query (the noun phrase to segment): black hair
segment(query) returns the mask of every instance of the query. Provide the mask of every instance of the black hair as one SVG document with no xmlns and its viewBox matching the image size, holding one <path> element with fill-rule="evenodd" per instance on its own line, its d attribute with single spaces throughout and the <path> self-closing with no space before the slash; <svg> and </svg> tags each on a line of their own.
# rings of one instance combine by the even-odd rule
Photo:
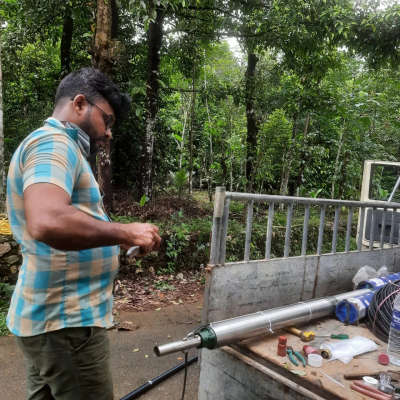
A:
<svg viewBox="0 0 400 400">
<path fill-rule="evenodd" d="M 127 115 L 130 109 L 131 100 L 128 94 L 122 93 L 116 85 L 111 81 L 109 77 L 97 69 L 88 67 L 72 72 L 62 79 L 57 89 L 55 97 L 55 106 L 61 100 L 67 98 L 72 99 L 79 94 L 83 94 L 90 103 L 100 98 L 102 98 L 107 101 L 112 108 L 116 116 L 117 122 L 123 120 Z"/>
</svg>

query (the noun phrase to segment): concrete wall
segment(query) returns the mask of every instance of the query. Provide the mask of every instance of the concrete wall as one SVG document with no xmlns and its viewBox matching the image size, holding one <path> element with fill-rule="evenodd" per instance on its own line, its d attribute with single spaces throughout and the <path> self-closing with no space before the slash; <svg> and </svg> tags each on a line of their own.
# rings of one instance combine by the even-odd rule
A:
<svg viewBox="0 0 400 400">
<path fill-rule="evenodd" d="M 214 267 L 208 274 L 203 319 L 207 322 L 216 321 L 262 310 L 353 290 L 351 279 L 361 266 L 367 265 L 378 268 L 386 264 L 391 271 L 400 271 L 400 259 L 399 248 L 392 249 L 330 254 L 276 259 L 235 263 Z"/>
<path fill-rule="evenodd" d="M 301 394 L 284 386 L 263 373 L 239 360 L 235 357 L 221 350 L 209 350 L 205 349 L 201 351 L 201 368 L 200 375 L 201 391 L 200 389 L 198 400 L 220 400 L 224 399 L 235 400 L 296 400 L 305 399 L 304 395 Z"/>
</svg>

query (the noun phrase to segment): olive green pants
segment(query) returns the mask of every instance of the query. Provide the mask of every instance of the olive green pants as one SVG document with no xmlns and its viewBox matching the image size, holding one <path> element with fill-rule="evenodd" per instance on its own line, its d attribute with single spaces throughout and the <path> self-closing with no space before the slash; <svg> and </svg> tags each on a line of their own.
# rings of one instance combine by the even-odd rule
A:
<svg viewBox="0 0 400 400">
<path fill-rule="evenodd" d="M 113 400 L 113 388 L 109 362 L 110 357 L 108 334 L 104 328 L 90 327 L 79 327 L 77 328 L 68 328 L 31 337 L 17 337 L 17 342 L 26 359 L 27 372 L 28 400 Z"/>
</svg>

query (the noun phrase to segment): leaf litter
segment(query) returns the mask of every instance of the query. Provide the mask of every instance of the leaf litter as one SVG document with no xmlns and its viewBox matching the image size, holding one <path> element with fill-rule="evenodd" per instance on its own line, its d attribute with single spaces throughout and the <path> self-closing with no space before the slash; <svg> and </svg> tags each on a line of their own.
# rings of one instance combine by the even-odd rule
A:
<svg viewBox="0 0 400 400">
<path fill-rule="evenodd" d="M 160 311 L 161 309 L 170 305 L 180 305 L 186 303 L 196 303 L 201 302 L 203 294 L 204 284 L 204 273 L 196 271 L 181 272 L 177 275 L 170 274 L 149 276 L 135 278 L 123 276 L 115 281 L 114 290 L 114 312 L 125 311 Z M 133 330 L 138 328 L 124 324 L 123 327 L 127 330 Z"/>
</svg>

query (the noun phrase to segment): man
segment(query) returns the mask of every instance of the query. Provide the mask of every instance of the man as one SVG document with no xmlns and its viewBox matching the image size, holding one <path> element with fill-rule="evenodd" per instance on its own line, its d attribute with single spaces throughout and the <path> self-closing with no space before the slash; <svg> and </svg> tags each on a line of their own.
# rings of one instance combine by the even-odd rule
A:
<svg viewBox="0 0 400 400">
<path fill-rule="evenodd" d="M 112 285 L 118 266 L 119 247 L 140 246 L 142 255 L 159 248 L 160 238 L 157 226 L 144 223 L 119 224 L 110 222 L 104 210 L 100 192 L 87 160 L 91 149 L 102 141 L 111 140 L 114 121 L 122 119 L 129 109 L 131 99 L 123 93 L 101 72 L 92 68 L 86 68 L 70 74 L 62 80 L 57 90 L 53 114 L 44 125 L 24 139 L 11 159 L 7 183 L 7 209 L 14 236 L 21 246 L 23 261 L 7 317 L 8 328 L 15 335 L 26 360 L 28 375 L 28 400 L 109 400 L 113 398 L 112 381 L 109 366 L 109 347 L 106 329 L 112 326 Z"/>
</svg>

